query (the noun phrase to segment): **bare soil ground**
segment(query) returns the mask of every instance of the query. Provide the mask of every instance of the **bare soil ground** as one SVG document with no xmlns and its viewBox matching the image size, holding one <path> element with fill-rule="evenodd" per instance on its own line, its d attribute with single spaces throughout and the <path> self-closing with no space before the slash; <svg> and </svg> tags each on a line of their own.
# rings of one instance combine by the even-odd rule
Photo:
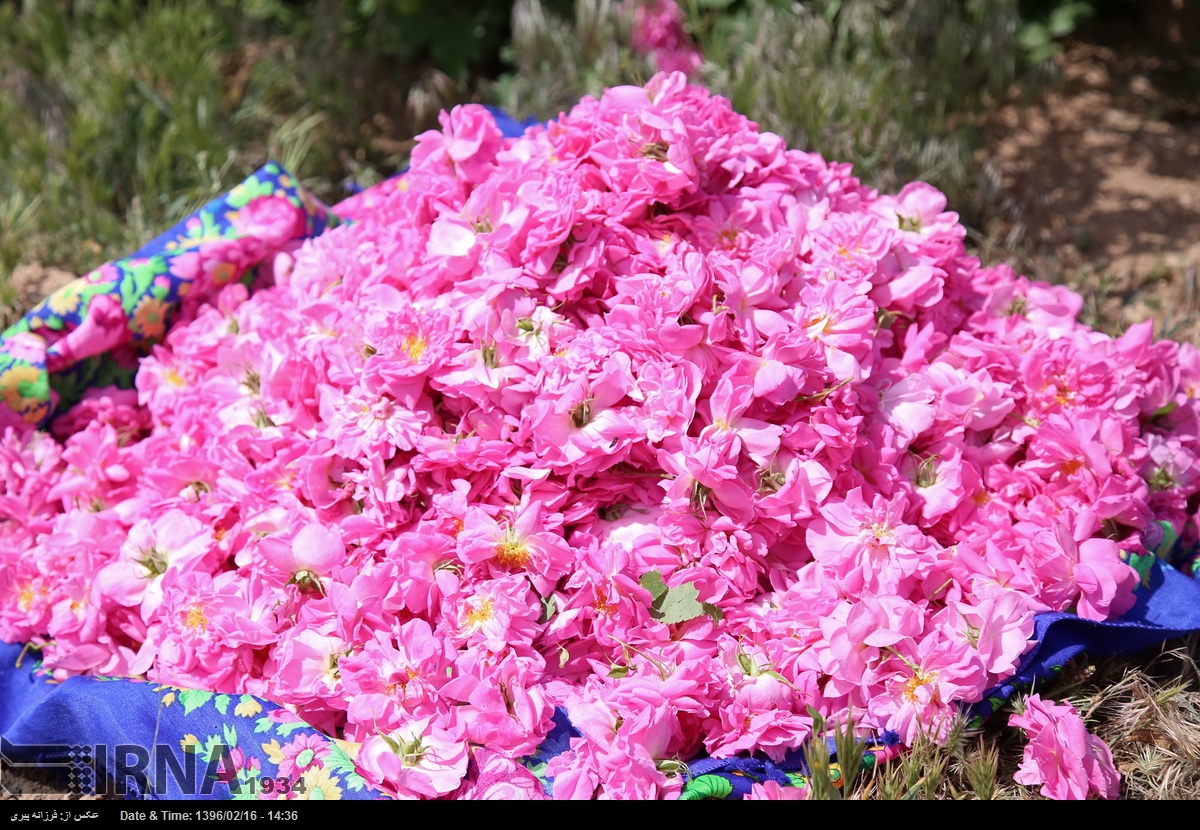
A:
<svg viewBox="0 0 1200 830">
<path fill-rule="evenodd" d="M 115 800 L 110 797 L 95 795 L 66 795 L 64 786 L 52 772 L 36 770 L 14 769 L 5 765 L 0 774 L 0 800 L 76 801 L 81 800 Z"/>
<path fill-rule="evenodd" d="M 1138 52 L 1090 43 L 1076 43 L 1059 56 L 1061 83 L 1036 104 L 1012 102 L 996 110 L 984 128 L 988 140 L 983 159 L 999 174 L 1002 193 L 1011 206 L 1007 241 L 1000 253 L 1020 270 L 1032 276 L 1070 284 L 1085 296 L 1086 322 L 1116 332 L 1133 323 L 1155 318 L 1157 336 L 1200 343 L 1200 102 L 1193 91 L 1200 88 L 1200 59 Z"/>
<path fill-rule="evenodd" d="M 19 318 L 25 311 L 56 290 L 74 279 L 77 275 L 59 268 L 45 267 L 35 263 L 27 263 L 16 266 L 10 276 L 10 282 L 15 291 L 15 297 L 11 307 L 0 302 L 0 331 L 5 329 Z"/>
</svg>

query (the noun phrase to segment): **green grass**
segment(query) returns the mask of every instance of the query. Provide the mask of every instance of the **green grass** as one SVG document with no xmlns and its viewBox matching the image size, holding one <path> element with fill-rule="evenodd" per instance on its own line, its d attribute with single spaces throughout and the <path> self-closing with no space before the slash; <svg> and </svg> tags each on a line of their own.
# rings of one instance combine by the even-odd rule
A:
<svg viewBox="0 0 1200 830">
<path fill-rule="evenodd" d="M 348 180 L 374 181 L 395 169 L 405 158 L 405 140 L 431 124 L 441 106 L 467 96 L 467 87 L 414 56 L 402 66 L 389 51 L 353 39 L 354 7 L 322 0 L 305 4 L 306 18 L 286 4 L 135 0 L 58 0 L 0 5 L 0 303 L 15 302 L 8 276 L 18 263 L 35 262 L 81 272 L 132 249 L 248 175 L 270 157 L 282 161 L 319 196 L 333 200 L 343 198 Z"/>
<path fill-rule="evenodd" d="M 904 0 L 894 3 L 817 0 L 799 4 L 769 0 L 745 0 L 737 3 L 685 0 L 694 35 L 706 58 L 699 79 L 715 93 L 729 98 L 735 109 L 786 139 L 789 146 L 815 151 L 832 160 L 853 162 L 857 174 L 870 185 L 892 192 L 911 180 L 925 180 L 941 188 L 960 211 L 973 201 L 980 174 L 973 157 L 981 142 L 974 123 L 987 105 L 1005 95 L 1027 65 L 1017 38 L 1020 26 L 1016 0 Z M 499 97 L 515 113 L 552 117 L 585 94 L 595 95 L 610 84 L 643 82 L 654 68 L 630 52 L 615 4 L 601 0 L 577 0 L 574 20 L 562 20 L 536 0 L 518 0 L 515 7 L 513 56 L 518 72 L 500 82 Z"/>
<path fill-rule="evenodd" d="M 502 68 L 492 53 L 502 32 L 494 3 L 471 2 L 473 36 L 449 38 L 434 3 L 312 0 L 300 3 L 181 0 L 46 0 L 0 5 L 0 303 L 14 313 L 18 299 L 7 278 L 16 264 L 34 262 L 80 273 L 135 248 L 272 158 L 280 160 L 322 199 L 340 199 L 349 180 L 371 184 L 401 165 L 416 133 L 432 124 L 442 106 L 488 93 L 519 115 L 551 117 L 611 84 L 644 82 L 655 69 L 647 57 L 633 55 L 615 0 L 574 0 L 574 15 L 562 15 L 571 0 L 517 0 L 512 15 L 511 70 L 495 84 L 467 69 L 496 73 Z M 1011 84 L 1020 63 L 1015 0 L 907 0 L 891 3 L 813 0 L 792 10 L 777 0 L 748 0 L 730 5 L 692 2 L 691 23 L 708 58 L 701 79 L 766 128 L 830 158 L 852 161 L 867 182 L 886 189 L 920 177 L 943 188 L 962 212 L 975 181 L 973 120 L 980 107 Z"/>
</svg>

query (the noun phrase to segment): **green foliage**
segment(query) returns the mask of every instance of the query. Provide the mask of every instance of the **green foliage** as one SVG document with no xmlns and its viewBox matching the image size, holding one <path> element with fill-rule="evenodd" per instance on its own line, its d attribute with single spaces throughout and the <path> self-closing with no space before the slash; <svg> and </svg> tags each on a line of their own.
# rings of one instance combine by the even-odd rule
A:
<svg viewBox="0 0 1200 830">
<path fill-rule="evenodd" d="M 1081 21 L 1094 15 L 1093 3 L 1082 0 L 1027 0 L 1021 4 L 1023 22 L 1018 32 L 1017 42 L 1026 53 L 1029 61 L 1035 63 L 1047 60 L 1062 51 L 1061 39 L 1073 33 Z"/>
<path fill-rule="evenodd" d="M 693 583 L 687 582 L 669 589 L 658 570 L 652 570 L 643 575 L 640 580 L 640 585 L 652 594 L 652 604 L 650 610 L 652 617 L 669 625 L 689 621 L 708 614 L 716 621 L 720 621 L 723 615 L 720 609 L 710 603 L 698 601 L 699 592 Z"/>
<path fill-rule="evenodd" d="M 32 206 L 21 233 L 29 243 L 41 243 L 44 252 L 70 247 L 75 255 L 58 260 L 74 266 L 78 257 L 94 257 L 113 246 L 129 246 L 149 217 L 181 210 L 215 191 L 219 184 L 210 165 L 223 163 L 226 154 L 217 131 L 221 94 L 218 78 L 218 33 L 213 16 L 198 6 L 191 15 L 169 6 L 141 9 L 128 2 L 106 2 L 71 8 L 62 3 L 29 4 L 19 12 L 9 9 L 0 34 L 0 201 Z"/>
<path fill-rule="evenodd" d="M 358 0 L 350 5 L 355 10 L 346 23 L 351 44 L 361 44 L 368 52 L 407 61 L 427 59 L 451 76 L 465 82 L 468 69 L 494 68 L 494 62 L 509 35 L 510 5 L 489 0 L 457 0 L 453 3 L 412 0 Z"/>
<path fill-rule="evenodd" d="M 512 12 L 512 44 L 506 54 L 516 71 L 500 77 L 492 96 L 517 117 L 533 116 L 548 120 L 568 110 L 585 95 L 598 96 L 607 86 L 646 82 L 656 71 L 651 58 L 634 55 L 629 44 L 629 20 L 618 12 L 618 4 L 612 0 L 575 0 L 573 17 L 566 17 L 555 12 L 554 7 L 540 0 L 515 0 Z"/>
<path fill-rule="evenodd" d="M 5 276 L 20 262 L 38 262 L 81 272 L 134 248 L 243 178 L 271 157 L 280 160 L 322 198 L 342 199 L 346 180 L 374 183 L 403 163 L 413 135 L 430 126 L 438 110 L 469 97 L 472 73 L 499 71 L 499 49 L 509 33 L 509 4 L 482 0 L 449 4 L 408 0 L 204 2 L 200 0 L 33 0 L 0 8 L 0 305 L 15 301 Z"/>
<path fill-rule="evenodd" d="M 866 745 L 860 741 L 852 719 L 840 726 L 831 728 L 822 716 L 811 706 L 809 712 L 813 719 L 812 734 L 802 747 L 808 770 L 809 800 L 842 800 L 854 794 L 854 786 L 862 770 L 862 764 L 866 751 Z M 832 759 L 829 740 L 832 739 L 832 748 L 837 760 L 835 764 Z"/>
<path fill-rule="evenodd" d="M 47 261 L 79 270 L 105 256 L 129 249 L 229 185 L 229 177 L 249 168 L 257 158 L 237 164 L 222 76 L 222 60 L 233 43 L 215 12 L 205 5 L 140 4 L 117 0 L 87 4 L 39 3 L 8 11 L 0 28 L 0 203 L 28 206 L 20 234 L 23 258 Z M 15 264 L 6 244 L 3 254 L 5 270 Z"/>
<path fill-rule="evenodd" d="M 813 732 L 803 745 L 805 762 L 808 769 L 809 800 L 843 800 L 844 796 L 840 784 L 840 767 L 833 764 L 828 743 L 826 739 L 826 721 L 814 708 L 809 707 L 809 713 L 813 719 Z M 852 744 L 857 743 L 853 740 L 854 728 L 852 723 L 846 725 L 844 729 L 837 730 L 837 734 L 851 736 L 848 742 Z M 861 751 L 858 756 L 861 762 Z"/>
<path fill-rule="evenodd" d="M 221 0 L 227 8 L 240 8 L 242 14 L 309 41 L 322 36 L 333 39 L 340 61 L 358 55 L 370 62 L 388 60 L 403 64 L 428 64 L 464 84 L 470 74 L 497 72 L 500 49 L 509 41 L 511 4 L 494 0 L 457 0 L 453 3 L 440 3 L 427 0 L 306 0 L 300 2 L 282 2 L 278 0 Z"/>
</svg>

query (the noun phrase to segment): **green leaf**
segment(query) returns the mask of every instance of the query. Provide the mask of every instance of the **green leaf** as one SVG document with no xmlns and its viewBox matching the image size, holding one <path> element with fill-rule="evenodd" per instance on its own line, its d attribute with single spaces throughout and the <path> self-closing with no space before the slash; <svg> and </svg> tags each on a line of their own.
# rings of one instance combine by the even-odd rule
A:
<svg viewBox="0 0 1200 830">
<path fill-rule="evenodd" d="M 812 733 L 815 734 L 822 732 L 824 730 L 825 722 L 824 718 L 817 709 L 810 705 L 806 707 L 808 713 L 813 720 Z"/>
<path fill-rule="evenodd" d="M 732 783 L 723 776 L 714 774 L 699 775 L 686 784 L 679 800 L 695 800 L 724 799 L 733 793 L 734 789 Z"/>
<path fill-rule="evenodd" d="M 657 570 L 652 570 L 642 575 L 639 581 L 641 586 L 651 593 L 653 599 L 656 603 L 664 595 L 668 592 L 668 588 L 663 579 L 661 572 Z"/>
<path fill-rule="evenodd" d="M 1167 559 L 1179 538 L 1172 524 L 1166 521 L 1159 521 L 1158 523 L 1163 532 L 1163 541 L 1154 551 L 1156 556 Z"/>
<path fill-rule="evenodd" d="M 1048 20 L 1048 26 L 1051 33 L 1055 38 L 1061 38 L 1073 32 L 1076 28 L 1079 21 L 1091 15 L 1093 11 L 1090 4 L 1086 2 L 1069 2 L 1059 6 L 1052 11 Z"/>
<path fill-rule="evenodd" d="M 1138 574 L 1141 585 L 1148 588 L 1151 585 L 1153 573 L 1153 566 L 1156 561 L 1156 557 L 1150 554 L 1140 555 L 1130 552 L 1127 555 L 1127 564 L 1135 570 Z"/>
<path fill-rule="evenodd" d="M 1032 22 L 1025 25 L 1018 31 L 1017 38 L 1018 44 L 1025 49 L 1031 51 L 1044 47 L 1051 41 L 1050 33 L 1043 24 Z"/>
<path fill-rule="evenodd" d="M 642 575 L 638 583 L 652 595 L 652 602 L 650 609 L 652 618 L 670 624 L 685 622 L 707 614 L 717 621 L 723 620 L 723 612 L 713 604 L 698 602 L 698 590 L 693 583 L 684 583 L 674 588 L 668 588 L 660 571 L 654 570 Z"/>
<path fill-rule="evenodd" d="M 674 624 L 689 621 L 705 614 L 705 609 L 698 600 L 698 590 L 693 583 L 688 582 L 668 591 L 660 602 L 656 602 L 659 612 L 661 621 L 667 624 Z"/>
<path fill-rule="evenodd" d="M 655 766 L 658 771 L 668 775 L 675 775 L 684 774 L 688 771 L 685 763 L 677 759 L 664 759 L 656 762 Z"/>
<path fill-rule="evenodd" d="M 771 677 L 772 677 L 784 684 L 796 690 L 796 686 L 775 669 L 767 669 L 761 673 Z"/>
<path fill-rule="evenodd" d="M 235 782 L 231 783 L 230 788 L 232 800 L 257 800 L 259 797 L 257 791 L 257 780 L 250 774 L 245 771 L 240 771 L 237 776 Z"/>
<path fill-rule="evenodd" d="M 128 314 L 132 314 L 138 303 L 144 295 L 150 291 L 156 278 L 169 270 L 162 255 L 156 255 L 146 260 L 133 260 L 126 267 L 124 276 L 120 283 L 119 288 L 123 310 Z"/>
<path fill-rule="evenodd" d="M 227 714 L 228 707 L 231 699 L 229 695 L 221 694 L 214 699 L 214 704 L 219 713 L 223 715 Z"/>
<path fill-rule="evenodd" d="M 721 622 L 723 619 L 723 612 L 720 608 L 713 604 L 708 602 L 702 602 L 701 606 L 703 613 L 711 617 L 714 622 Z"/>
<path fill-rule="evenodd" d="M 199 754 L 205 761 L 210 763 L 220 759 L 223 752 L 227 751 L 229 748 L 223 736 L 215 735 L 209 735 L 201 745 Z"/>
<path fill-rule="evenodd" d="M 243 207 L 257 197 L 271 195 L 274 190 L 274 185 L 268 178 L 260 181 L 256 177 L 252 176 L 242 183 L 230 190 L 226 198 L 228 204 L 235 209 Z"/>
</svg>

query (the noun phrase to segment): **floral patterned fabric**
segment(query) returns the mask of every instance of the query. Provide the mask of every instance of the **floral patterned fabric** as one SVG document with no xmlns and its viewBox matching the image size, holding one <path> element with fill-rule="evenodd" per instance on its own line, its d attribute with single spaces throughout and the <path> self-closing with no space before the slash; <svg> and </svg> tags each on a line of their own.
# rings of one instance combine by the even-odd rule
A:
<svg viewBox="0 0 1200 830">
<path fill-rule="evenodd" d="M 225 195 L 219 197 L 127 258 L 107 263 L 51 294 L 0 337 L 0 427 L 17 421 L 42 427 L 58 409 L 65 410 L 80 400 L 89 387 L 114 386 L 131 389 L 139 358 L 160 340 L 174 321 L 186 318 L 220 287 L 248 276 L 250 270 L 299 241 L 318 234 L 338 221 L 327 208 L 302 189 L 289 173 L 272 161 Z"/>
<path fill-rule="evenodd" d="M 356 747 L 331 739 L 276 704 L 252 696 L 183 689 L 128 678 L 74 677 L 57 684 L 18 646 L 0 645 L 0 730 L 3 755 L 10 764 L 37 764 L 63 771 L 64 792 L 112 792 L 133 799 L 300 799 L 319 800 L 379 798 L 356 772 L 351 755 Z"/>
</svg>

